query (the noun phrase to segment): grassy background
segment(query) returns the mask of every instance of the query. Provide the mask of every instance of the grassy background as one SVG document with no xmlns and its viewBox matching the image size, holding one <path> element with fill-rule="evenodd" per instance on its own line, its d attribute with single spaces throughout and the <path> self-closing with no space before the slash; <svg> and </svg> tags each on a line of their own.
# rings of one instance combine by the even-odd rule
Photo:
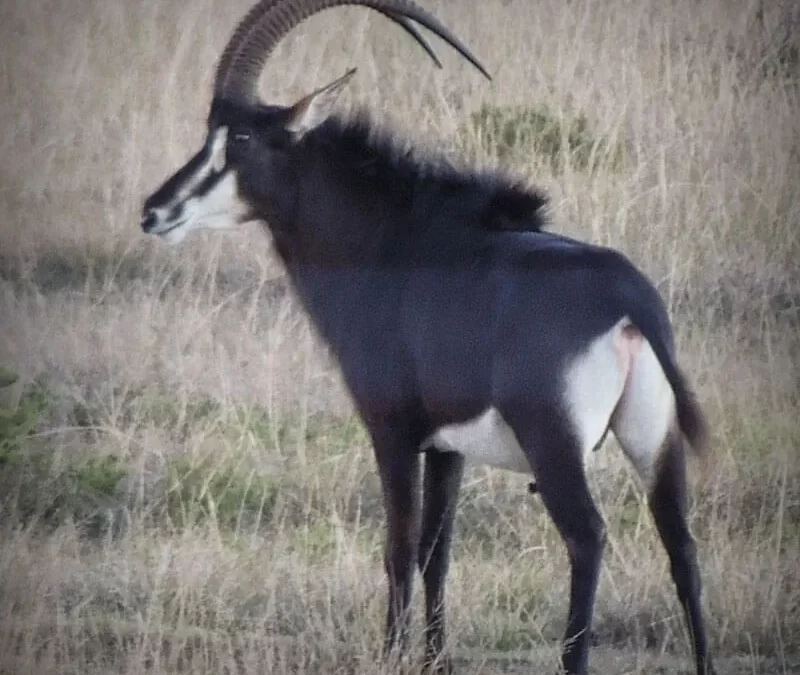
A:
<svg viewBox="0 0 800 675">
<path fill-rule="evenodd" d="M 381 499 L 368 444 L 330 359 L 299 311 L 264 235 L 255 225 L 227 236 L 201 233 L 176 250 L 143 236 L 137 227 L 141 199 L 201 143 L 214 61 L 248 2 L 117 0 L 0 2 L 0 362 L 21 376 L 0 394 L 0 673 L 192 672 L 376 673 L 384 610 Z M 501 164 L 541 185 L 552 197 L 553 229 L 622 248 L 657 282 L 675 319 L 681 361 L 697 387 L 714 429 L 714 463 L 693 481 L 692 526 L 698 538 L 712 643 L 725 673 L 800 673 L 800 427 L 800 391 L 796 370 L 800 344 L 800 113 L 797 9 L 789 2 L 492 0 L 474 3 L 426 2 L 483 60 L 496 78 L 490 85 L 437 41 L 446 69 L 438 72 L 398 29 L 365 10 L 345 9 L 316 16 L 282 43 L 262 80 L 265 97 L 285 104 L 357 64 L 360 70 L 342 105 L 362 105 L 418 142 L 482 165 Z M 566 556 L 538 500 L 525 494 L 525 477 L 474 467 L 466 476 L 449 587 L 451 639 L 461 673 L 511 673 L 554 668 L 566 609 Z M 593 663 L 595 672 L 689 672 L 689 653 L 666 562 L 630 470 L 611 441 L 592 461 L 592 484 L 611 531 L 598 598 Z"/>
</svg>

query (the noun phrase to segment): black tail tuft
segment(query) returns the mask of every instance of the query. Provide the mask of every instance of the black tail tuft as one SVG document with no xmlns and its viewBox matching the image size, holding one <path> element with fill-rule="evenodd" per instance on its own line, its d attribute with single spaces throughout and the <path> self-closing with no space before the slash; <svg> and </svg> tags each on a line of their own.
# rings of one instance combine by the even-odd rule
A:
<svg viewBox="0 0 800 675">
<path fill-rule="evenodd" d="M 709 445 L 709 431 L 704 415 L 694 392 L 676 363 L 673 340 L 666 311 L 656 290 L 648 285 L 641 289 L 651 296 L 648 303 L 646 295 L 644 302 L 640 301 L 637 308 L 629 313 L 634 324 L 649 342 L 674 393 L 676 404 L 676 413 L 680 430 L 690 445 L 695 455 L 702 459 L 707 458 Z"/>
<path fill-rule="evenodd" d="M 709 445 L 709 429 L 704 415 L 694 393 L 688 386 L 683 376 L 679 374 L 677 380 L 672 383 L 675 391 L 678 423 L 682 432 L 697 456 L 703 458 L 707 457 Z"/>
</svg>

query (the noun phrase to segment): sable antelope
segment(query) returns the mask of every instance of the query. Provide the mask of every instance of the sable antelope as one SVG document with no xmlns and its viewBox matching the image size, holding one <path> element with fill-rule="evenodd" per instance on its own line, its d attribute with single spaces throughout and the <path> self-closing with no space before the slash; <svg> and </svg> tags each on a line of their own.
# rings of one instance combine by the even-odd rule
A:
<svg viewBox="0 0 800 675">
<path fill-rule="evenodd" d="M 465 459 L 533 475 L 544 504 L 567 546 L 571 568 L 571 591 L 562 662 L 569 674 L 587 672 L 589 635 L 606 529 L 587 486 L 583 459 L 610 429 L 642 478 L 692 637 L 698 675 L 711 673 L 695 548 L 686 520 L 685 447 L 702 453 L 707 435 L 703 414 L 677 364 L 668 313 L 655 287 L 619 252 L 543 231 L 545 197 L 500 173 L 459 170 L 441 159 L 408 151 L 362 114 L 345 118 L 332 112 L 331 103 L 355 70 L 286 107 L 259 103 L 256 80 L 279 40 L 301 21 L 323 9 L 350 3 L 382 11 L 420 40 L 414 21 L 438 34 L 488 76 L 481 63 L 439 21 L 410 1 L 265 0 L 255 5 L 237 27 L 218 64 L 204 147 L 144 202 L 142 229 L 174 243 L 198 227 L 227 228 L 252 219 L 266 224 L 301 303 L 336 358 L 360 416 L 369 431 L 384 492 L 388 533 L 384 560 L 389 583 L 385 649 L 404 646 L 414 567 L 421 568 L 426 598 L 426 665 L 449 672 L 451 663 L 442 653 L 445 641 L 444 594 L 456 505 Z M 421 458 L 424 454 L 424 490 L 420 500 Z"/>
</svg>

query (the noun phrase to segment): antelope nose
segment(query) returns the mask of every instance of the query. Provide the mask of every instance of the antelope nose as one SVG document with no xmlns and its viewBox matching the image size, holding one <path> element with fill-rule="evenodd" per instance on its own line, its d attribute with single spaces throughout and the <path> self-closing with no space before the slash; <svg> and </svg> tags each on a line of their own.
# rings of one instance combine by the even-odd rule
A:
<svg viewBox="0 0 800 675">
<path fill-rule="evenodd" d="M 141 222 L 141 226 L 144 232 L 149 233 L 155 226 L 157 222 L 157 217 L 156 213 L 153 209 L 149 209 L 143 213 Z"/>
</svg>

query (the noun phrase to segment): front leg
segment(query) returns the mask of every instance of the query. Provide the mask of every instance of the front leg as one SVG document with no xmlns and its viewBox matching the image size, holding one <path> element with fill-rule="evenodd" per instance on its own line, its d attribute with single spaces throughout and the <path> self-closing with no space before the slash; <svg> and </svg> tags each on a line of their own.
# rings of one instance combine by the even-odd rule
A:
<svg viewBox="0 0 800 675">
<path fill-rule="evenodd" d="M 388 657 L 394 649 L 405 650 L 409 623 L 409 609 L 420 534 L 420 467 L 417 449 L 420 441 L 410 431 L 410 424 L 372 424 L 370 429 L 383 490 L 384 502 L 387 520 L 387 535 L 385 551 L 385 565 L 388 583 L 388 605 L 386 625 L 384 656 Z"/>
<path fill-rule="evenodd" d="M 445 639 L 445 583 L 448 569 L 456 507 L 464 468 L 464 457 L 457 452 L 441 452 L 433 449 L 427 454 L 425 467 L 423 521 L 419 558 L 419 566 L 424 579 L 426 602 L 426 668 L 437 673 L 448 673 L 452 670 L 449 660 L 442 656 Z"/>
</svg>

